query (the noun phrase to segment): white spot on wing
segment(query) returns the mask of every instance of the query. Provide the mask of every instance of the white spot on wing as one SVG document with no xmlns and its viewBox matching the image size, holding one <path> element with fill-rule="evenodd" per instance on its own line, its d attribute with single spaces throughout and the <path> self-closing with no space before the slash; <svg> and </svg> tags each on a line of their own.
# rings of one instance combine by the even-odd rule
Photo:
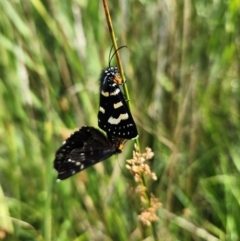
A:
<svg viewBox="0 0 240 241">
<path fill-rule="evenodd" d="M 101 91 L 101 94 L 106 97 L 109 97 L 109 92 L 107 92 Z"/>
<path fill-rule="evenodd" d="M 122 106 L 123 106 L 122 102 L 117 102 L 119 103 L 114 104 L 114 108 L 116 109 Z"/>
<path fill-rule="evenodd" d="M 105 113 L 105 109 L 104 108 L 100 106 L 99 111 L 103 113 L 104 114 Z"/>
<path fill-rule="evenodd" d="M 118 95 L 120 93 L 120 89 L 118 87 L 115 91 L 111 92 L 110 91 L 110 96 Z"/>
<path fill-rule="evenodd" d="M 108 123 L 115 125 L 120 123 L 121 120 L 125 120 L 129 118 L 127 117 L 129 117 L 127 113 L 123 114 L 120 114 L 118 118 L 115 118 L 111 117 L 108 119 Z"/>
</svg>

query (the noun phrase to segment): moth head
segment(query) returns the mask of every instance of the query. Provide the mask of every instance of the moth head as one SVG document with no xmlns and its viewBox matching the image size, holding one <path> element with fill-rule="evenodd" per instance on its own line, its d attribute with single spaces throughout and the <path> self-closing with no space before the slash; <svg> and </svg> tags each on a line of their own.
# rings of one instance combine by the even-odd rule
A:
<svg viewBox="0 0 240 241">
<path fill-rule="evenodd" d="M 118 68 L 116 67 L 108 67 L 107 69 L 103 70 L 101 79 L 102 85 L 107 85 L 112 86 L 113 83 L 114 85 L 114 83 L 118 85 L 122 83 L 122 79 L 119 74 L 118 72 Z"/>
</svg>

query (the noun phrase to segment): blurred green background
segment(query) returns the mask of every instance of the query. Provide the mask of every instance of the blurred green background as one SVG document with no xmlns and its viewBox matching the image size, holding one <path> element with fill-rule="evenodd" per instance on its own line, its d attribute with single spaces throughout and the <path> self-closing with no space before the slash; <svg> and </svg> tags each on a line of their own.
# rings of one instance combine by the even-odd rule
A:
<svg viewBox="0 0 240 241">
<path fill-rule="evenodd" d="M 236 0 L 200 0 L 160 1 L 147 0 L 135 1 L 120 0 L 108 1 L 112 19 L 119 46 L 124 45 L 129 47 L 120 51 L 128 84 L 133 114 L 139 130 L 141 148 L 151 147 L 156 154 L 150 165 L 158 177 L 156 182 L 148 182 L 149 189 L 159 198 L 164 207 L 158 212 L 159 222 L 148 228 L 141 225 L 136 217 L 140 211 L 139 201 L 131 188 L 134 184 L 125 167 L 125 160 L 131 158 L 133 142 L 128 141 L 123 152 L 60 183 L 56 183 L 56 174 L 52 168 L 55 151 L 73 130 L 85 125 L 97 126 L 97 115 L 99 96 L 99 76 L 102 69 L 108 65 L 109 52 L 112 45 L 101 1 L 88 0 L 0 0 L 0 238 L 4 240 L 55 240 L 59 241 L 106 240 L 122 241 L 129 240 L 197 240 L 219 240 L 234 241 L 240 240 L 240 47 L 240 2 Z M 153 227 L 158 237 L 153 239 Z"/>
</svg>

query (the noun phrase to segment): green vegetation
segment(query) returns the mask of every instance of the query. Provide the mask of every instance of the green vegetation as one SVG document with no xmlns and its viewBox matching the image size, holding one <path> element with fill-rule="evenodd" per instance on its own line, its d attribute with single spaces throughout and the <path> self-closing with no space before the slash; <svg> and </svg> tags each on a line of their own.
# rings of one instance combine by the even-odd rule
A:
<svg viewBox="0 0 240 241">
<path fill-rule="evenodd" d="M 235 241 L 240 240 L 240 71 L 240 4 L 238 0 L 223 1 L 108 1 L 119 46 L 127 44 L 128 48 L 120 51 L 129 89 L 134 118 L 138 126 L 142 151 L 148 145 L 156 153 L 150 164 L 159 179 L 154 182 L 148 180 L 149 189 L 157 196 L 163 205 L 158 214 L 160 220 L 151 227 L 143 227 L 137 217 L 140 211 L 139 199 L 130 188 L 135 185 L 125 166 L 125 161 L 132 157 L 132 141 L 126 144 L 123 153 L 84 171 L 65 181 L 57 183 L 52 164 L 56 150 L 71 131 L 84 125 L 97 126 L 97 117 L 99 93 L 99 76 L 102 68 L 107 66 L 111 42 L 101 1 L 61 0 L 34 0 L 28 1 L 0 0 L 0 224 L 0 238 L 9 241 L 55 240 L 59 241 L 112 240 L 116 241 L 137 240 L 152 240 L 153 230 L 158 234 L 158 240 L 198 240 L 218 240 Z"/>
</svg>

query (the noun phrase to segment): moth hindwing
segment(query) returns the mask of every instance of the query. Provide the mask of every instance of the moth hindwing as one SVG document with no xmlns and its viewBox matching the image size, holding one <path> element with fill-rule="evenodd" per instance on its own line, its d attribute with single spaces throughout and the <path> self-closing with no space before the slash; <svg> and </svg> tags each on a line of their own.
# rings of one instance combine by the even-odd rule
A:
<svg viewBox="0 0 240 241">
<path fill-rule="evenodd" d="M 101 131 L 92 127 L 83 127 L 72 134 L 62 145 L 57 151 L 55 155 L 54 163 L 54 167 L 58 173 L 58 179 L 63 180 L 70 177 L 75 174 L 93 165 L 106 159 L 116 153 L 120 153 L 123 147 L 123 140 L 117 138 L 113 138 L 109 136 L 109 140 Z"/>
<path fill-rule="evenodd" d="M 136 126 L 128 107 L 123 94 L 120 89 L 118 85 L 121 83 L 121 79 L 118 73 L 117 67 L 110 67 L 103 70 L 101 74 L 100 81 L 100 103 L 98 115 L 98 124 L 100 128 L 110 135 L 125 139 L 134 139 L 138 137 L 138 134 Z"/>
</svg>

